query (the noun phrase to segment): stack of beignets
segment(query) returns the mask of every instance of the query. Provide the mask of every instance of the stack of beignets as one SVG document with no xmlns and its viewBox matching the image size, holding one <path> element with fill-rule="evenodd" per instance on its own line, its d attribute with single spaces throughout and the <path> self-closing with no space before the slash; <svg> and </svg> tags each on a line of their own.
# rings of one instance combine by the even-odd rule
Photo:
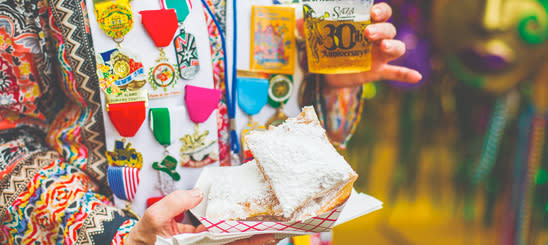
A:
<svg viewBox="0 0 548 245">
<path fill-rule="evenodd" d="M 298 117 L 289 119 L 280 126 L 272 127 L 265 131 L 252 131 L 246 138 L 247 143 L 255 158 L 253 162 L 247 163 L 240 167 L 228 168 L 225 175 L 214 183 L 209 191 L 206 217 L 228 220 L 259 220 L 286 221 L 301 220 L 319 215 L 332 209 L 344 203 L 350 195 L 353 183 L 357 179 L 357 175 L 346 161 L 336 150 L 329 141 L 312 107 L 305 107 Z"/>
</svg>

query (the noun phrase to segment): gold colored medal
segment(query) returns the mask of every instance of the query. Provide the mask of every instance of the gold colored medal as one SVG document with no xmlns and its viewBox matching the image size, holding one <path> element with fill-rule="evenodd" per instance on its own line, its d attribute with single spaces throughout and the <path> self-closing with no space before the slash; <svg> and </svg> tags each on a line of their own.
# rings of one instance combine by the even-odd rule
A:
<svg viewBox="0 0 548 245">
<path fill-rule="evenodd" d="M 277 108 L 275 113 L 266 123 L 266 125 L 267 127 L 272 126 L 277 126 L 281 124 L 287 120 L 288 118 L 288 116 L 284 113 L 283 108 L 284 107 L 283 104 L 278 108 Z"/>
<path fill-rule="evenodd" d="M 114 151 L 107 151 L 106 156 L 108 162 L 110 166 L 129 167 L 138 168 L 138 169 L 142 168 L 143 162 L 142 154 L 136 151 L 136 149 L 132 147 L 132 144 L 128 142 L 127 145 L 125 139 L 115 141 L 115 147 Z"/>
<path fill-rule="evenodd" d="M 207 136 L 209 135 L 209 129 L 201 133 L 198 124 L 196 124 L 194 130 L 194 134 L 188 134 L 179 139 L 183 144 L 180 150 L 181 164 L 184 167 L 197 168 L 205 166 L 213 163 L 218 160 L 218 156 L 216 152 L 215 153 L 216 141 L 214 140 L 207 140 Z"/>
<path fill-rule="evenodd" d="M 269 88 L 268 93 L 268 102 L 273 108 L 277 108 L 275 114 L 267 121 L 266 126 L 276 126 L 284 122 L 288 117 L 284 112 L 284 105 L 289 99 L 292 93 L 293 89 L 293 83 L 291 77 L 286 75 L 274 75 L 270 80 Z"/>
<path fill-rule="evenodd" d="M 113 65 L 113 69 L 114 75 L 123 78 L 129 75 L 130 71 L 130 66 L 129 62 L 130 58 L 126 55 L 120 52 L 115 52 L 111 57 Z"/>
<path fill-rule="evenodd" d="M 95 4 L 95 12 L 97 21 L 101 29 L 110 37 L 118 43 L 122 41 L 124 36 L 132 29 L 133 25 L 133 13 L 130 5 L 128 0 L 116 0 L 114 1 L 101 1 Z"/>
</svg>

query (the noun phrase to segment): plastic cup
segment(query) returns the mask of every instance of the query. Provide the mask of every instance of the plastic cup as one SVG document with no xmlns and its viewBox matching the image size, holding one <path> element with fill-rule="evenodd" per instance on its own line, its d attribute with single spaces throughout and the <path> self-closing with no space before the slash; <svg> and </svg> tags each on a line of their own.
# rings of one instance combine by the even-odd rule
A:
<svg viewBox="0 0 548 245">
<path fill-rule="evenodd" d="M 333 1 L 317 1 L 303 2 L 304 31 L 306 40 L 307 57 L 309 72 L 313 73 L 326 74 L 358 73 L 371 70 L 371 43 L 365 36 L 365 29 L 371 23 L 370 18 L 370 12 L 374 0 L 335 0 Z"/>
</svg>

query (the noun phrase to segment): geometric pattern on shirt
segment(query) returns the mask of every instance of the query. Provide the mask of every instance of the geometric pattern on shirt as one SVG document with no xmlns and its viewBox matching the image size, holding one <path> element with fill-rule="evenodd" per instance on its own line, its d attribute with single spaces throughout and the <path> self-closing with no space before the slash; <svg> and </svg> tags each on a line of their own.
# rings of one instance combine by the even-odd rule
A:
<svg viewBox="0 0 548 245">
<path fill-rule="evenodd" d="M 97 76 L 95 70 L 95 55 L 90 32 L 89 21 L 86 4 L 84 0 L 48 0 L 50 6 L 57 26 L 61 31 L 65 43 L 68 61 L 73 73 L 76 84 L 77 93 L 69 93 L 75 101 L 84 101 L 85 107 L 91 115 L 89 119 L 85 121 L 81 131 L 83 142 L 86 146 L 76 146 L 72 148 L 77 150 L 81 147 L 87 147 L 88 153 L 88 158 L 85 166 L 78 166 L 101 184 L 103 193 L 108 190 L 106 178 L 107 161 L 103 153 L 106 151 L 105 142 L 105 136 L 100 98 L 100 91 Z"/>
<path fill-rule="evenodd" d="M 25 161 L 19 164 L 0 181 L 0 220 L 3 220 L 6 211 L 15 200 L 22 192 L 27 190 L 29 183 L 35 175 L 45 167 L 53 162 L 60 162 L 60 155 L 54 151 L 34 153 L 27 156 Z"/>
<path fill-rule="evenodd" d="M 78 234 L 78 239 L 76 244 L 110 244 L 120 226 L 128 219 L 122 211 L 113 207 L 103 205 L 99 205 L 91 212 L 84 222 Z"/>
<path fill-rule="evenodd" d="M 4 130 L 0 131 L 0 172 L 5 171 L 7 166 L 11 166 L 17 162 L 22 160 L 26 157 L 33 153 L 47 149 L 47 145 L 43 141 L 45 134 L 39 129 L 27 126 L 22 126 L 14 129 Z M 4 175 L 0 174 L 0 178 Z"/>
</svg>

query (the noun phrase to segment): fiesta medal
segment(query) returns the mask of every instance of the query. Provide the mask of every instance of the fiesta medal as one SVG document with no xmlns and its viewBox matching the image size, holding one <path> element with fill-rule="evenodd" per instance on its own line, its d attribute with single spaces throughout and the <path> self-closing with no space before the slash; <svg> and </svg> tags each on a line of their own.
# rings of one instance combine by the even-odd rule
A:
<svg viewBox="0 0 548 245">
<path fill-rule="evenodd" d="M 140 181 L 139 177 L 139 173 L 140 169 L 128 167 L 108 166 L 107 171 L 107 180 L 110 187 L 115 196 L 123 200 L 128 201 L 132 201 L 134 198 Z"/>
<path fill-rule="evenodd" d="M 112 38 L 115 42 L 119 43 L 123 41 L 124 36 L 132 29 L 133 25 L 133 13 L 130 5 L 128 0 L 124 0 L 104 1 L 94 0 L 95 13 L 98 24 L 99 22 L 99 26 L 105 33 L 105 34 Z"/>
<path fill-rule="evenodd" d="M 263 107 L 267 104 L 269 87 L 269 83 L 268 79 L 260 78 L 238 77 L 238 103 L 241 109 L 248 115 L 249 119 L 248 123 L 241 132 L 242 159 L 244 163 L 253 159 L 253 156 L 245 140 L 245 135 L 254 130 L 263 130 L 266 128 L 253 120 L 253 116 L 259 113 Z"/>
<path fill-rule="evenodd" d="M 141 89 L 146 83 L 146 78 L 143 64 L 133 57 L 119 48 L 117 48 L 102 53 L 96 56 L 97 72 L 101 89 L 105 94 L 114 95 L 118 95 L 123 92 L 136 91 Z"/>
<path fill-rule="evenodd" d="M 114 194 L 120 199 L 128 201 L 132 201 L 135 196 L 140 179 L 139 178 L 139 172 L 143 162 L 142 155 L 133 148 L 131 147 L 131 143 L 126 143 L 124 139 L 115 142 L 115 147 L 114 151 L 106 151 L 106 157 L 109 164 L 107 171 L 107 180 Z"/>
<path fill-rule="evenodd" d="M 114 151 L 107 151 L 106 156 L 108 162 L 111 166 L 126 167 L 130 167 L 139 169 L 142 167 L 143 163 L 142 155 L 133 148 L 131 147 L 131 143 L 126 144 L 125 139 L 115 141 L 115 147 Z"/>
<path fill-rule="evenodd" d="M 275 75 L 271 77 L 268 92 L 268 101 L 269 105 L 276 109 L 275 114 L 267 121 L 266 126 L 276 126 L 284 122 L 288 118 L 283 111 L 284 105 L 289 99 L 292 93 L 293 89 L 293 83 L 290 76 L 284 75 Z"/>
<path fill-rule="evenodd" d="M 194 78 L 199 71 L 200 67 L 199 64 L 199 60 L 196 43 L 196 38 L 191 34 L 187 32 L 181 27 L 179 35 L 175 38 L 174 43 L 177 59 L 178 67 L 178 71 L 181 78 L 186 80 L 190 80 Z"/>
<path fill-rule="evenodd" d="M 217 147 L 216 140 L 208 140 L 209 130 L 200 133 L 199 124 L 208 120 L 208 119 L 216 108 L 221 98 L 221 91 L 217 89 L 210 89 L 187 85 L 185 88 L 185 103 L 190 120 L 196 123 L 193 134 L 188 134 L 181 138 L 183 145 L 180 151 L 181 163 L 183 167 L 199 168 L 213 163 L 218 160 Z"/>
<path fill-rule="evenodd" d="M 176 171 L 177 161 L 173 156 L 169 155 L 168 147 L 171 145 L 171 119 L 170 110 L 167 108 L 152 108 L 149 112 L 149 121 L 150 127 L 157 142 L 165 148 L 162 161 L 154 162 L 152 168 L 158 171 L 159 181 L 159 188 L 164 196 L 174 191 L 174 181 L 179 181 L 181 177 Z"/>
<path fill-rule="evenodd" d="M 242 156 L 242 162 L 245 163 L 250 161 L 254 159 L 254 157 L 252 153 L 245 140 L 246 135 L 252 131 L 261 131 L 266 130 L 265 126 L 260 124 L 256 121 L 252 120 L 251 116 L 246 126 L 243 129 L 241 135 L 241 139 L 242 143 L 241 144 L 242 148 L 241 152 Z"/>
<path fill-rule="evenodd" d="M 181 93 L 177 91 L 168 92 L 168 88 L 172 88 L 176 85 L 177 79 L 177 72 L 174 65 L 170 64 L 168 59 L 164 51 L 165 47 L 169 46 L 178 28 L 177 17 L 176 13 L 174 9 L 166 9 L 162 0 L 162 9 L 156 10 L 150 10 L 140 11 L 142 18 L 142 23 L 145 29 L 154 42 L 154 44 L 158 47 L 160 52 L 159 56 L 156 60 L 156 64 L 150 68 L 148 75 L 148 79 L 153 90 L 151 93 L 151 98 L 159 98 L 169 96 L 178 95 Z M 158 90 L 162 90 L 158 93 L 156 91 Z"/>
<path fill-rule="evenodd" d="M 166 0 L 167 6 L 176 10 L 178 23 L 179 23 L 179 33 L 176 37 L 173 42 L 175 49 L 177 60 L 177 67 L 179 76 L 185 80 L 192 80 L 198 73 L 200 68 L 197 48 L 196 43 L 196 39 L 193 35 L 186 31 L 183 27 L 184 22 L 192 9 L 192 5 L 190 0 Z"/>
</svg>

